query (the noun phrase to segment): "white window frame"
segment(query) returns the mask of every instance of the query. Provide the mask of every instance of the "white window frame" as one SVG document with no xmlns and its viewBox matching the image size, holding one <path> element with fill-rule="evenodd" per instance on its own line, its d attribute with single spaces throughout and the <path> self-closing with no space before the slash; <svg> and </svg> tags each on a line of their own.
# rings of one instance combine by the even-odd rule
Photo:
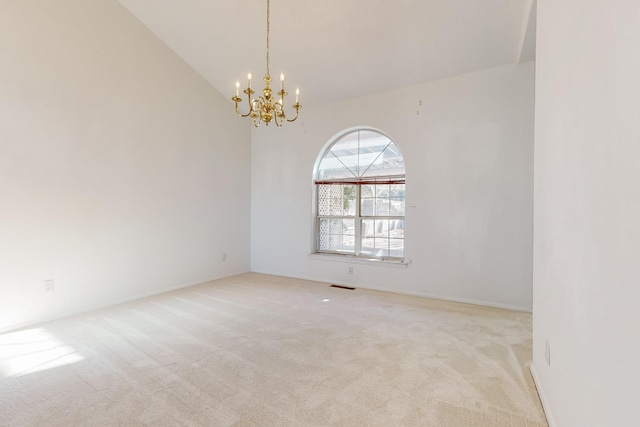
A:
<svg viewBox="0 0 640 427">
<path fill-rule="evenodd" d="M 404 215 L 379 215 L 363 216 L 361 211 L 362 203 L 362 186 L 367 185 L 388 185 L 406 185 L 406 175 L 378 175 L 360 178 L 330 179 L 318 179 L 321 164 L 328 152 L 346 136 L 353 133 L 363 131 L 375 132 L 388 139 L 399 149 L 395 141 L 383 132 L 372 128 L 359 127 L 346 130 L 337 135 L 329 141 L 321 152 L 315 164 L 313 176 L 313 255 L 330 255 L 352 259 L 380 261 L 389 261 L 397 263 L 403 263 L 406 256 L 406 233 L 403 232 L 402 257 L 391 256 L 390 247 L 388 256 L 377 256 L 369 254 L 362 254 L 362 225 L 364 220 L 402 221 L 404 225 L 402 230 L 406 230 L 406 205 L 405 203 Z M 354 253 L 349 253 L 320 249 L 320 219 L 348 219 L 354 221 Z M 354 185 L 356 189 L 355 202 L 355 215 L 320 215 L 320 185 Z M 406 202 L 406 190 L 402 201 Z"/>
</svg>

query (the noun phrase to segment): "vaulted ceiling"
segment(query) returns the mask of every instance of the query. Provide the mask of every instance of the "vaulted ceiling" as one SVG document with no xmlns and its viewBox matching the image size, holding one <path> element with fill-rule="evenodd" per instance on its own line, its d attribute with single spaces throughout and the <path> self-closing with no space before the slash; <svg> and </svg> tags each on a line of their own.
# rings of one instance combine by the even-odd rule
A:
<svg viewBox="0 0 640 427">
<path fill-rule="evenodd" d="M 299 86 L 303 105 L 330 102 L 384 91 L 498 66 L 534 60 L 535 51 L 535 0 L 271 0 L 271 74 L 275 81 L 282 70 L 286 76 L 287 90 L 291 93 Z M 254 74 L 254 86 L 262 87 L 261 79 L 265 72 L 266 0 L 119 0 L 123 5 L 225 96 L 234 96 L 236 78 L 240 78 L 244 88 L 247 72 Z"/>
</svg>

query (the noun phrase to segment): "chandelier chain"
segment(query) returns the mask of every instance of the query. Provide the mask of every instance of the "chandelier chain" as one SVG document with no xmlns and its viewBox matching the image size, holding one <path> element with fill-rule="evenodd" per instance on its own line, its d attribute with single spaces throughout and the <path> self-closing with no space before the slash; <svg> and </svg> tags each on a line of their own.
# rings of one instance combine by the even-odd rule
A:
<svg viewBox="0 0 640 427">
<path fill-rule="evenodd" d="M 266 75 L 270 77 L 270 68 L 269 59 L 270 53 L 269 55 L 270 47 L 270 0 L 267 0 L 267 27 L 266 48 Z"/>
</svg>

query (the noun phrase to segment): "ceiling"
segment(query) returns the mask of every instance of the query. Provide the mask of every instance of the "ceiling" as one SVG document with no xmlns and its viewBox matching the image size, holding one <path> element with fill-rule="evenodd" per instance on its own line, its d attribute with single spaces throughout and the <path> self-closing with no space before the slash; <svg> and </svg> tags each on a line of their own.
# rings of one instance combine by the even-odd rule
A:
<svg viewBox="0 0 640 427">
<path fill-rule="evenodd" d="M 299 85 L 302 105 L 331 102 L 417 84 L 488 68 L 533 60 L 535 53 L 535 1 L 531 0 L 329 0 L 314 1 L 293 0 L 271 0 L 271 73 L 276 81 L 281 71 L 285 72 L 287 89 L 292 94 Z M 263 85 L 259 80 L 265 73 L 266 0 L 118 0 L 133 14 L 224 95 L 230 97 L 234 95 L 236 77 L 246 86 L 246 75 L 250 70 L 254 76 L 254 87 Z"/>
</svg>

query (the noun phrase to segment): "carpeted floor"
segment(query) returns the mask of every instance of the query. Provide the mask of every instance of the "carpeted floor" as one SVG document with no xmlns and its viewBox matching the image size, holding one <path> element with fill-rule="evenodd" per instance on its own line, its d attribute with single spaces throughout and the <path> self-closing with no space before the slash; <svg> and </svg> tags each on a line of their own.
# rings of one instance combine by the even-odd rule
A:
<svg viewBox="0 0 640 427">
<path fill-rule="evenodd" d="M 256 274 L 245 274 L 46 324 L 0 336 L 0 426 L 319 426 L 538 427 L 547 426 L 528 368 L 531 355 L 531 314 L 370 291 L 331 288 L 327 284 Z"/>
</svg>

